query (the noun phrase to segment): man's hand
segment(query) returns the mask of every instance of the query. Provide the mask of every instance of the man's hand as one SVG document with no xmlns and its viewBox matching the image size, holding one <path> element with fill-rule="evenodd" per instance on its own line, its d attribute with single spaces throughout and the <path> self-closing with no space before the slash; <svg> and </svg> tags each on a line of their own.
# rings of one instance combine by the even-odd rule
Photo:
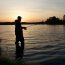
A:
<svg viewBox="0 0 65 65">
<path fill-rule="evenodd" d="M 24 30 L 27 30 L 27 27 L 24 27 Z"/>
<path fill-rule="evenodd" d="M 27 27 L 22 27 L 22 29 L 27 30 Z"/>
</svg>

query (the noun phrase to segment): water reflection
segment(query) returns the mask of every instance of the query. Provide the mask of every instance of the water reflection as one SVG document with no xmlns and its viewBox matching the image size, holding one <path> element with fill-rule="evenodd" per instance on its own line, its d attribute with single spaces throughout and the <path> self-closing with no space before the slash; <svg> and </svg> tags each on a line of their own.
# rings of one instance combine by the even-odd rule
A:
<svg viewBox="0 0 65 65">
<path fill-rule="evenodd" d="M 29 61 L 33 62 L 37 61 L 35 62 L 40 62 L 41 61 L 42 62 L 46 60 L 46 59 L 50 60 L 48 59 L 59 57 L 57 56 L 61 56 L 58 58 L 62 57 L 65 58 L 65 26 L 63 25 L 54 25 L 56 26 L 48 25 L 31 25 L 31 27 L 27 27 L 29 28 L 25 31 L 24 32 L 25 46 L 24 54 L 23 59 L 27 61 L 25 62 L 29 62 Z M 10 59 L 10 57 L 15 59 L 15 54 L 16 56 L 16 58 L 20 58 L 23 56 L 21 55 L 22 53 L 21 47 L 17 46 L 15 48 L 15 36 L 13 28 L 14 30 L 14 26 L 10 26 L 13 27 L 11 29 L 13 30 L 10 30 L 9 26 L 6 27 L 7 26 L 1 26 L 4 28 L 1 30 L 0 31 L 1 34 L 0 34 L 0 38 L 4 39 L 2 41 L 2 43 L 1 40 L 0 40 L 1 44 L 0 42 L 0 47 L 1 45 L 0 50 L 0 55 L 6 56 L 7 53 L 7 57 L 9 57 Z M 4 31 L 4 30 L 5 28 L 8 29 Z M 6 32 L 5 31 L 9 31 L 11 32 Z M 3 32 L 5 33 L 1 33 L 2 32 Z"/>
<path fill-rule="evenodd" d="M 18 45 L 20 44 L 16 44 L 16 59 L 20 58 L 21 60 L 23 58 L 24 52 L 24 51 L 21 46 Z"/>
</svg>

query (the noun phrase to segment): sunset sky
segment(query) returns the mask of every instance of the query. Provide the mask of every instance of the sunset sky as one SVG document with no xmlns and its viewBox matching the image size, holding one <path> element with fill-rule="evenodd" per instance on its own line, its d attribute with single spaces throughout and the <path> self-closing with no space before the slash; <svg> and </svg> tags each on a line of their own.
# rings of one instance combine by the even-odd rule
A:
<svg viewBox="0 0 65 65">
<path fill-rule="evenodd" d="M 52 16 L 56 16 L 60 18 L 62 18 L 65 13 L 65 0 L 0 0 L 0 21 L 3 22 L 3 21 L 8 22 L 6 21 L 10 22 L 15 20 L 18 15 L 23 17 L 23 21 L 25 22 L 36 21 L 46 20 L 47 18 Z"/>
</svg>

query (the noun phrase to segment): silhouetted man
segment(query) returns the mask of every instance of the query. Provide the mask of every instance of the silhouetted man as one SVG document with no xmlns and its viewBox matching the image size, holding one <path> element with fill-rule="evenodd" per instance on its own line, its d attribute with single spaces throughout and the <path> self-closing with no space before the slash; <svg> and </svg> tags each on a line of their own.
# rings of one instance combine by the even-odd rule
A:
<svg viewBox="0 0 65 65">
<path fill-rule="evenodd" d="M 19 57 L 23 57 L 24 49 L 24 40 L 23 33 L 23 29 L 27 30 L 26 29 L 26 27 L 22 27 L 21 24 L 21 18 L 23 17 L 19 16 L 18 16 L 16 21 L 15 19 L 15 30 L 16 40 L 15 45 L 16 43 L 16 53 L 18 56 Z M 21 44 L 21 46 L 18 45 Z"/>
</svg>

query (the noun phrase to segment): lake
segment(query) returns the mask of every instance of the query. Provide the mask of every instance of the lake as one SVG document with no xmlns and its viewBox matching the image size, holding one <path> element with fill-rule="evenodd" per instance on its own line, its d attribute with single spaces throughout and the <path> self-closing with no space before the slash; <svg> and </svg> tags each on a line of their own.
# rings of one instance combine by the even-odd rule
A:
<svg viewBox="0 0 65 65">
<path fill-rule="evenodd" d="M 34 64 L 36 65 L 37 63 L 37 65 L 41 63 L 45 64 L 43 65 L 47 64 L 46 65 L 50 63 L 53 65 L 54 65 L 55 62 L 57 65 L 61 65 L 65 64 L 64 60 L 65 62 L 65 26 L 63 25 L 22 25 L 27 27 L 27 30 L 23 30 L 24 37 L 25 41 L 25 45 L 24 56 L 23 58 L 24 62 L 30 64 L 30 63 L 34 65 Z M 15 29 L 15 26 L 13 25 L 0 25 L 0 56 L 6 57 L 11 59 L 15 59 L 15 49 L 16 51 L 15 44 L 15 31 L 14 33 Z"/>
</svg>

